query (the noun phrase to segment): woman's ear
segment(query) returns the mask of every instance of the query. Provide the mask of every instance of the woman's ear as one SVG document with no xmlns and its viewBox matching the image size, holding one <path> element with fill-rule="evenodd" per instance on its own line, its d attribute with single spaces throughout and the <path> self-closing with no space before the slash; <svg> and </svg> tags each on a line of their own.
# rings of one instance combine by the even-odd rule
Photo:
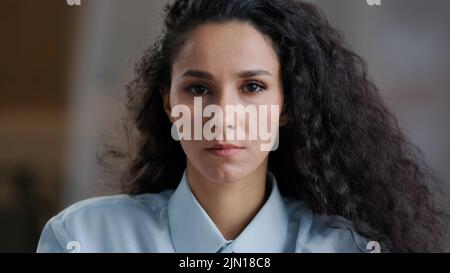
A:
<svg viewBox="0 0 450 273">
<path fill-rule="evenodd" d="M 163 104 L 163 108 L 170 121 L 172 122 L 171 112 L 170 99 L 170 91 L 167 87 L 163 86 L 161 86 L 160 89 L 160 94 L 162 98 Z"/>
</svg>

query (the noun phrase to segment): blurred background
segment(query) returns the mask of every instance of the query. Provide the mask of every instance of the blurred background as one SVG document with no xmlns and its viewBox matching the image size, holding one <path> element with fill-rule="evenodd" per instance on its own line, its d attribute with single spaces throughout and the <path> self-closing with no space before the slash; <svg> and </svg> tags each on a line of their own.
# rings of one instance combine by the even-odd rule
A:
<svg viewBox="0 0 450 273">
<path fill-rule="evenodd" d="M 121 126 L 124 115 L 124 84 L 131 78 L 133 65 L 146 47 L 150 46 L 161 28 L 162 8 L 167 1 L 159 0 L 80 0 L 81 5 L 69 6 L 65 0 L 0 0 L 0 248 L 0 252 L 34 252 L 42 228 L 48 219 L 69 204 L 89 197 L 117 192 L 118 172 L 107 171 L 114 162 L 101 162 L 106 147 L 124 143 Z M 450 164 L 450 93 L 448 81 L 450 77 L 450 30 L 450 0 L 381 0 L 381 5 L 369 6 L 366 0 L 310 0 L 323 9 L 329 20 L 344 36 L 351 47 L 367 61 L 371 77 L 380 89 L 385 100 L 397 117 L 404 131 L 422 150 L 428 162 L 445 184 L 443 190 L 449 192 Z M 450 200 L 441 200 L 441 205 L 450 212 Z"/>
</svg>

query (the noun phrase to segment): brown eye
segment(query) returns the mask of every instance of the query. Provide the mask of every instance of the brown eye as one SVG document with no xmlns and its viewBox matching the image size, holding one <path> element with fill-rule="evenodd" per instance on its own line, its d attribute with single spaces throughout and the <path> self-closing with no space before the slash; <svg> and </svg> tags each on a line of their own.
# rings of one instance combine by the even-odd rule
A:
<svg viewBox="0 0 450 273">
<path fill-rule="evenodd" d="M 187 90 L 189 92 L 196 96 L 200 96 L 204 95 L 208 93 L 208 88 L 202 85 L 193 85 L 195 86 L 188 87 Z"/>
<path fill-rule="evenodd" d="M 266 90 L 265 89 L 265 87 L 263 85 L 256 83 L 250 83 L 245 86 L 243 91 L 249 93 L 255 93 Z"/>
</svg>

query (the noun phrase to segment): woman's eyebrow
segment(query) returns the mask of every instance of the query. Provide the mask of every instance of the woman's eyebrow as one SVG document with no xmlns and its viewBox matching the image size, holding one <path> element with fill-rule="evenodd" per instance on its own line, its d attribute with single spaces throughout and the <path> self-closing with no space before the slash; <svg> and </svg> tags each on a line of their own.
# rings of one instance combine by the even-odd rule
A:
<svg viewBox="0 0 450 273">
<path fill-rule="evenodd" d="M 246 78 L 256 76 L 263 75 L 272 76 L 268 71 L 262 70 L 249 70 L 245 71 L 242 71 L 236 74 L 241 78 Z"/>
<path fill-rule="evenodd" d="M 210 80 L 214 79 L 214 76 L 208 72 L 199 70 L 187 70 L 187 71 L 183 73 L 181 77 L 193 77 L 206 79 Z M 262 75 L 272 76 L 268 71 L 262 70 L 244 70 L 246 71 L 241 71 L 235 74 L 241 78 L 245 78 Z"/>
</svg>

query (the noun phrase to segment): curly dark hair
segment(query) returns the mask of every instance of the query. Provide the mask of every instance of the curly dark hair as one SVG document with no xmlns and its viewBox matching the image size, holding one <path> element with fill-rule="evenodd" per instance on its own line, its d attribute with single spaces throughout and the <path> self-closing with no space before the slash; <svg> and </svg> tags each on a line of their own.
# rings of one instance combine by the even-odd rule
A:
<svg viewBox="0 0 450 273">
<path fill-rule="evenodd" d="M 399 127 L 397 120 L 384 104 L 376 87 L 368 78 L 366 66 L 363 60 L 346 46 L 341 36 L 329 23 L 321 11 L 311 4 L 292 0 L 180 0 L 166 6 L 163 30 L 153 46 L 146 51 L 136 67 L 136 77 L 127 85 L 128 107 L 132 114 L 132 120 L 140 136 L 136 153 L 122 179 L 123 191 L 131 195 L 156 192 L 176 187 L 186 166 L 186 157 L 179 142 L 172 139 L 170 132 L 171 124 L 163 109 L 162 90 L 171 85 L 171 68 L 178 51 L 190 33 L 199 25 L 210 22 L 220 23 L 232 20 L 246 22 L 271 39 L 280 62 L 284 97 L 285 113 L 289 120 L 287 125 L 280 128 L 280 139 L 279 148 L 269 154 L 269 168 L 276 176 L 282 195 L 303 200 L 316 213 L 342 216 L 352 221 L 357 232 L 366 237 L 380 242 L 392 252 L 439 251 L 442 220 L 430 192 L 430 182 L 438 180 L 424 162 L 422 152 L 406 138 Z"/>
</svg>

